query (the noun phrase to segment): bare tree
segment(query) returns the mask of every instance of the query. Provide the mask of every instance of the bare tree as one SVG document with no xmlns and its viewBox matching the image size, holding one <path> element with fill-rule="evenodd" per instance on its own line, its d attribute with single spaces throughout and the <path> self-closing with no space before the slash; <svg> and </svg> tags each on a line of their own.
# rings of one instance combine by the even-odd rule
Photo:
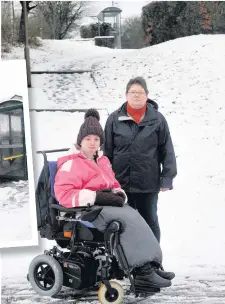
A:
<svg viewBox="0 0 225 304">
<path fill-rule="evenodd" d="M 123 24 L 122 25 L 122 35 L 121 40 L 122 44 L 122 48 L 127 49 L 136 49 L 143 48 L 145 45 L 145 33 L 142 27 L 142 21 L 140 17 L 130 17 L 125 19 Z"/>
<path fill-rule="evenodd" d="M 12 16 L 10 4 L 11 4 L 10 2 L 2 1 L 1 4 L 1 35 L 2 43 L 11 43 L 12 41 Z"/>
<path fill-rule="evenodd" d="M 32 1 L 21 1 L 20 2 L 22 8 L 21 13 L 20 23 L 19 36 L 18 42 L 22 42 L 23 43 L 25 39 L 24 33 L 26 32 L 24 31 L 25 25 L 25 15 L 24 6 L 23 2 L 27 3 L 26 4 L 26 10 L 27 18 L 29 14 L 31 10 L 32 10 L 37 7 L 37 4 L 32 4 L 31 5 Z"/>
<path fill-rule="evenodd" d="M 69 30 L 76 25 L 75 21 L 79 20 L 83 15 L 85 11 L 86 7 L 86 2 L 78 1 L 41 1 L 39 5 L 39 10 L 43 16 L 44 19 L 51 29 L 51 38 L 60 40 L 64 38 Z"/>
</svg>

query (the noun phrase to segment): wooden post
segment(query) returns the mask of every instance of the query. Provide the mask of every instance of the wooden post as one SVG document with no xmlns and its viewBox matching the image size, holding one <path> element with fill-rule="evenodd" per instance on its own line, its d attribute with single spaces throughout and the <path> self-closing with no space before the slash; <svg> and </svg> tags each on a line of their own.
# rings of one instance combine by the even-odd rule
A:
<svg viewBox="0 0 225 304">
<path fill-rule="evenodd" d="M 24 49 L 24 53 L 26 62 L 27 80 L 27 84 L 28 88 L 31 88 L 31 79 L 30 62 L 30 56 L 28 40 L 28 32 L 27 15 L 27 6 L 26 1 L 23 1 L 24 17 L 24 34 L 25 40 Z"/>
</svg>

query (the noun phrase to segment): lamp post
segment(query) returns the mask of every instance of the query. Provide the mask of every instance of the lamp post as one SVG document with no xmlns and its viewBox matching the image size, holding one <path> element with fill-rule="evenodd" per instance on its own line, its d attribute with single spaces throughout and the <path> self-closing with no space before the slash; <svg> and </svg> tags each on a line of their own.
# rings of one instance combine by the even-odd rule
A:
<svg viewBox="0 0 225 304">
<path fill-rule="evenodd" d="M 31 88 L 31 78 L 30 61 L 30 56 L 28 40 L 28 32 L 27 15 L 27 8 L 26 1 L 23 1 L 24 19 L 24 53 L 26 62 L 27 80 L 27 84 L 28 88 Z"/>
</svg>

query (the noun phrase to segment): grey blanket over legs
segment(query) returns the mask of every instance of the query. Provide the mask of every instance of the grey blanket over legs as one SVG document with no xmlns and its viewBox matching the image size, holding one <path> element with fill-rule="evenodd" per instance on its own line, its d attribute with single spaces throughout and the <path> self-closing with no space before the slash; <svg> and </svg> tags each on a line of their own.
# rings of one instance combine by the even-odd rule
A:
<svg viewBox="0 0 225 304">
<path fill-rule="evenodd" d="M 144 265 L 147 262 L 154 261 L 161 264 L 162 262 L 162 252 L 159 244 L 152 231 L 148 225 L 139 213 L 131 207 L 127 205 L 123 207 L 113 207 L 107 206 L 103 208 L 101 212 L 98 216 L 92 223 L 99 231 L 104 232 L 111 221 L 116 220 L 120 221 L 123 225 L 123 231 L 120 235 L 120 241 L 129 266 L 131 268 Z"/>
</svg>

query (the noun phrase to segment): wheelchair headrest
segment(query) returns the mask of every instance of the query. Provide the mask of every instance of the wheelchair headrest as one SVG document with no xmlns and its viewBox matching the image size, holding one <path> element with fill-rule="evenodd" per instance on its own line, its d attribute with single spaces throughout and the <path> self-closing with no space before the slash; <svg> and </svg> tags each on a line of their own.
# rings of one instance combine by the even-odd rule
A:
<svg viewBox="0 0 225 304">
<path fill-rule="evenodd" d="M 57 170 L 57 161 L 48 161 L 48 164 L 50 176 L 50 182 L 51 194 L 55 199 L 54 187 L 55 177 Z"/>
</svg>

